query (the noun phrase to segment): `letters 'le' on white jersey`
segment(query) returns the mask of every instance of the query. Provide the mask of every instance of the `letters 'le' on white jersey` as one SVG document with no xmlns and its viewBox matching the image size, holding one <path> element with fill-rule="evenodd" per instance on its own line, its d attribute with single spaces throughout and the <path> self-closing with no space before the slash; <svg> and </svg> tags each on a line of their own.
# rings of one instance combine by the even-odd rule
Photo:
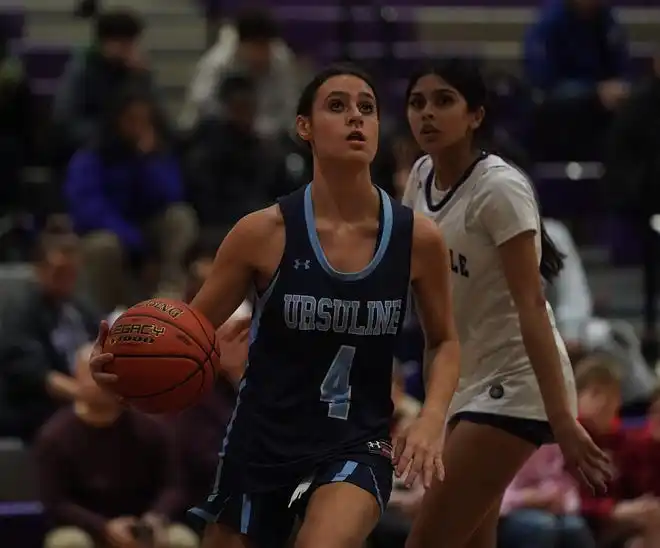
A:
<svg viewBox="0 0 660 548">
<path fill-rule="evenodd" d="M 451 190 L 442 192 L 434 185 L 431 159 L 427 156 L 420 158 L 413 166 L 403 199 L 405 205 L 431 218 L 440 228 L 450 252 L 454 314 L 461 345 L 461 372 L 458 390 L 452 402 L 450 415 L 463 411 L 484 412 L 547 421 L 539 388 L 523 343 L 518 314 L 507 284 L 497 247 L 519 234 L 535 230 L 535 243 L 540 265 L 541 249 L 540 217 L 531 183 L 523 173 L 496 155 L 483 154 Z M 563 342 L 555 327 L 552 312 L 548 304 L 548 310 L 553 327 L 572 409 L 576 412 L 576 398 L 572 368 Z"/>
</svg>

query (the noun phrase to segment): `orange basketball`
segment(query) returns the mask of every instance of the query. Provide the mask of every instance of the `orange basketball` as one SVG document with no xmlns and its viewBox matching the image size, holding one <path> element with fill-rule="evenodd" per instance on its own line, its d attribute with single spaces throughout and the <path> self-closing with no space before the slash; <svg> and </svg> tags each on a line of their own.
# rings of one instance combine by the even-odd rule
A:
<svg viewBox="0 0 660 548">
<path fill-rule="evenodd" d="M 215 330 L 207 320 L 184 303 L 170 299 L 151 299 L 137 304 L 126 311 L 113 323 L 102 351 L 114 354 L 114 360 L 103 369 L 118 376 L 118 382 L 111 389 L 136 408 L 148 413 L 168 413 L 182 410 L 198 402 L 213 386 L 216 372 L 219 368 L 219 354 L 216 348 Z"/>
</svg>

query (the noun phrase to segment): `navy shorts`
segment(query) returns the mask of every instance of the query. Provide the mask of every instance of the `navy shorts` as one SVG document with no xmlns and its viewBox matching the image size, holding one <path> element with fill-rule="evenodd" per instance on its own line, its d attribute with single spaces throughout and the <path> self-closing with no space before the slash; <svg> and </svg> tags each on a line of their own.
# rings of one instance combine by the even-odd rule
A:
<svg viewBox="0 0 660 548">
<path fill-rule="evenodd" d="M 455 425 L 460 421 L 464 421 L 492 426 L 524 440 L 538 447 L 546 444 L 550 444 L 554 443 L 554 436 L 549 422 L 531 419 L 520 418 L 489 413 L 465 411 L 454 414 L 450 421 L 450 425 Z"/>
<path fill-rule="evenodd" d="M 382 512 L 388 503 L 392 487 L 393 469 L 390 459 L 380 456 L 371 455 L 359 462 L 348 459 L 331 460 L 318 466 L 312 475 L 298 483 L 274 490 L 255 493 L 245 493 L 227 492 L 221 478 L 218 487 L 205 503 L 188 511 L 190 515 L 201 519 L 207 523 L 219 523 L 249 537 L 257 548 L 277 548 L 285 546 L 291 534 L 296 518 L 303 518 L 307 504 L 314 490 L 323 485 L 336 482 L 347 482 L 355 485 L 372 494 L 377 501 Z"/>
</svg>

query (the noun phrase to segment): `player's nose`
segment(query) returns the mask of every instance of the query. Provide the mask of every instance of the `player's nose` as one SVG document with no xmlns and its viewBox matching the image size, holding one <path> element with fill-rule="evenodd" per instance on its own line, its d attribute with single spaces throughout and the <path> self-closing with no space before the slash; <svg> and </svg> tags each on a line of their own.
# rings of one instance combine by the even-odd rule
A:
<svg viewBox="0 0 660 548">
<path fill-rule="evenodd" d="M 350 113 L 347 118 L 347 125 L 353 128 L 360 128 L 364 125 L 364 121 L 362 116 L 360 112 L 356 111 L 355 113 Z"/>
</svg>

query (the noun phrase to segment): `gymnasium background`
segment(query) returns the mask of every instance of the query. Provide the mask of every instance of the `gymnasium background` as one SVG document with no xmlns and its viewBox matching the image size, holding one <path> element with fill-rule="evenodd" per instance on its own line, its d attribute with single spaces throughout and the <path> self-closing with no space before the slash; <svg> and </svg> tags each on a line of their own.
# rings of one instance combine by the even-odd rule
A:
<svg viewBox="0 0 660 548">
<path fill-rule="evenodd" d="M 660 7 L 657 0 L 612 0 L 597 23 L 560 15 L 564 0 L 501 0 L 494 3 L 475 0 L 392 0 L 388 2 L 272 0 L 257 5 L 216 0 L 113 0 L 75 4 L 70 0 L 2 0 L 0 7 L 0 403 L 0 548 L 41 547 L 49 522 L 43 514 L 30 446 L 39 424 L 23 430 L 16 410 L 36 396 L 13 383 L 17 357 L 10 349 L 16 332 L 6 327 L 32 294 L 69 280 L 87 303 L 78 321 L 92 323 L 132 302 L 102 277 L 119 263 L 110 261 L 113 251 L 130 258 L 129 294 L 138 296 L 150 285 L 175 296 L 195 290 L 206 261 L 224 233 L 238 217 L 307 181 L 310 158 L 297 146 L 289 131 L 300 86 L 316 67 L 341 59 L 355 60 L 375 76 L 383 102 L 383 136 L 373 178 L 394 195 L 417 153 L 406 128 L 403 92 L 410 69 L 422 58 L 457 56 L 482 62 L 492 90 L 493 146 L 529 172 L 537 186 L 543 213 L 569 262 L 565 278 L 547 292 L 575 361 L 597 352 L 617 362 L 622 370 L 623 410 L 625 427 L 643 431 L 658 355 L 656 318 L 660 216 Z M 159 108 L 158 140 L 173 166 L 173 204 L 178 215 L 169 228 L 181 236 L 167 240 L 177 252 L 169 257 L 145 244 L 126 250 L 124 235 L 87 245 L 80 220 L 88 203 L 77 199 L 70 160 L 75 151 L 96 145 L 97 131 L 75 144 L 66 140 L 68 118 L 56 115 L 72 61 L 91 47 L 97 13 L 128 7 L 144 22 L 140 71 L 150 76 L 148 88 Z M 238 45 L 231 19 L 248 9 L 272 16 L 281 35 L 272 37 L 273 60 L 257 75 L 231 67 L 231 51 Z M 62 368 L 61 346 L 52 342 L 57 336 L 71 337 L 70 327 L 56 321 L 21 334 L 26 341 L 49 346 L 40 366 Z M 413 331 L 401 350 L 399 375 L 408 403 L 419 397 L 418 339 Z M 207 87 L 206 103 L 195 90 L 210 65 L 220 67 Z M 57 265 L 48 263 L 51 251 L 65 254 L 64 281 L 58 281 Z M 76 342 L 85 343 L 93 328 L 79 327 Z M 375 542 L 377 546 L 397 546 L 394 534 Z M 241 99 L 248 96 L 259 99 L 256 113 Z M 89 102 L 92 80 L 84 80 L 91 86 L 77 94 Z M 33 309 L 33 324 L 46 312 Z"/>
</svg>

